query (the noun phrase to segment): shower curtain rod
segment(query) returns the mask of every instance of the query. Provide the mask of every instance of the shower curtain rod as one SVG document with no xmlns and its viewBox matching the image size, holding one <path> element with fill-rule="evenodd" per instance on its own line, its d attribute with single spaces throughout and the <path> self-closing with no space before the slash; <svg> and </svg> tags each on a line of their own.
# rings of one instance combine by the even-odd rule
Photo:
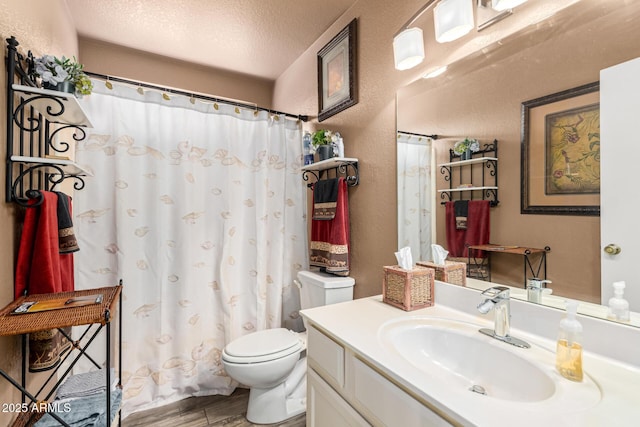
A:
<svg viewBox="0 0 640 427">
<path fill-rule="evenodd" d="M 411 132 L 401 131 L 400 130 L 396 132 L 399 133 L 409 135 L 425 137 L 432 138 L 430 139 L 436 140 L 438 139 L 438 135 L 436 134 L 431 134 L 431 135 L 415 133 Z"/>
<path fill-rule="evenodd" d="M 159 86 L 147 83 L 96 73 L 94 72 L 84 71 L 88 76 L 103 79 L 107 81 L 112 81 L 155 90 L 199 99 L 214 102 L 240 107 L 253 110 L 265 111 L 270 113 L 300 120 L 303 122 L 307 122 L 310 118 L 306 115 L 296 115 L 266 108 L 255 105 L 245 103 L 201 94 L 182 90 Z"/>
</svg>

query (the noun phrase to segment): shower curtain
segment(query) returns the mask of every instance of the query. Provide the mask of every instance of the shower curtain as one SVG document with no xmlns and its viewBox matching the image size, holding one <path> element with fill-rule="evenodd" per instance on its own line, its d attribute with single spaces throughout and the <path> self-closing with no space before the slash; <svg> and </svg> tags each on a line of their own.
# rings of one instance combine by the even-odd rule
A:
<svg viewBox="0 0 640 427">
<path fill-rule="evenodd" d="M 398 132 L 397 136 L 398 210 L 398 244 L 399 248 L 410 246 L 414 260 L 431 260 L 431 246 L 433 242 L 433 208 L 434 200 L 432 158 L 432 142 L 431 138 Z"/>
<path fill-rule="evenodd" d="M 123 279 L 123 416 L 195 395 L 230 394 L 236 386 L 225 374 L 220 357 L 225 344 L 244 334 L 273 327 L 299 327 L 297 288 L 292 284 L 297 271 L 308 267 L 306 224 L 306 189 L 301 178 L 301 124 L 284 116 L 244 109 L 221 103 L 210 103 L 114 83 L 111 90 L 96 79 L 94 93 L 80 101 L 94 124 L 76 148 L 76 161 L 91 170 L 94 176 L 85 178 L 85 188 L 74 193 L 75 230 L 82 250 L 76 258 L 76 289 L 86 289 L 112 285 Z M 104 357 L 103 351 L 93 351 L 94 357 Z"/>
</svg>

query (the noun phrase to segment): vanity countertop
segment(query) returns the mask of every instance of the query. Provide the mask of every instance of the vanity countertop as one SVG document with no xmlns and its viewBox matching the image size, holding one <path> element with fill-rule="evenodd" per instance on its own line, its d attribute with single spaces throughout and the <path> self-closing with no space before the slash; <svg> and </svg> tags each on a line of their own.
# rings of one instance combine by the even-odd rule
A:
<svg viewBox="0 0 640 427">
<path fill-rule="evenodd" d="M 606 357 L 585 351 L 583 357 L 584 375 L 601 390 L 601 399 L 596 403 L 570 411 L 562 410 L 546 401 L 534 402 L 523 402 L 507 401 L 471 393 L 462 397 L 434 381 L 432 376 L 410 364 L 393 349 L 385 348 L 380 337 L 380 330 L 383 325 L 396 321 L 416 317 L 427 317 L 437 319 L 448 319 L 476 324 L 493 329 L 493 322 L 489 316 L 468 314 L 437 303 L 433 307 L 407 312 L 383 303 L 380 295 L 343 303 L 304 310 L 300 313 L 311 323 L 330 334 L 343 345 L 351 350 L 373 367 L 429 406 L 436 406 L 456 424 L 486 426 L 582 426 L 635 426 L 640 422 L 640 368 Z M 565 381 L 555 370 L 555 341 L 519 330 L 512 325 L 511 334 L 545 350 L 548 355 L 548 373 L 554 380 Z M 496 341 L 500 345 L 511 347 L 507 344 Z"/>
</svg>

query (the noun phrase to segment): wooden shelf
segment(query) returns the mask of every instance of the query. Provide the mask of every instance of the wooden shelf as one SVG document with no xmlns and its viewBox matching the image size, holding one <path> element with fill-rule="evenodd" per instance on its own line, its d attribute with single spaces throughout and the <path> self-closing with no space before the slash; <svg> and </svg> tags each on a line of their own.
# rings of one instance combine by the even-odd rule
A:
<svg viewBox="0 0 640 427">
<path fill-rule="evenodd" d="M 20 92 L 25 98 L 24 103 L 31 105 L 50 122 L 86 127 L 93 127 L 87 115 L 75 96 L 69 93 L 50 90 L 15 84 L 11 86 L 15 92 Z"/>
<path fill-rule="evenodd" d="M 93 172 L 92 172 L 71 160 L 36 157 L 20 156 L 15 155 L 10 158 L 12 162 L 15 162 L 27 164 L 40 164 L 59 166 L 67 176 L 93 176 Z M 58 169 L 51 167 L 45 171 L 51 173 L 59 173 Z"/>
</svg>

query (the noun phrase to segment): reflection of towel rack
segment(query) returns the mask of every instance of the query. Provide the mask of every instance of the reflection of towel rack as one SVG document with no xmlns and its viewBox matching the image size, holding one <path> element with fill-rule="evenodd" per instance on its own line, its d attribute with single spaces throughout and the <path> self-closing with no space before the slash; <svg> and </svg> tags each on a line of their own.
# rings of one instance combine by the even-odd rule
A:
<svg viewBox="0 0 640 427">
<path fill-rule="evenodd" d="M 313 175 L 317 181 L 323 178 L 323 175 L 329 176 L 329 172 L 333 171 L 335 177 L 344 176 L 348 186 L 357 186 L 359 183 L 358 158 L 351 158 L 336 157 L 301 167 L 304 182 L 309 180 L 309 174 Z M 308 183 L 307 186 L 312 189 L 313 183 Z M 352 171 L 351 175 L 349 172 L 350 168 Z"/>
</svg>

